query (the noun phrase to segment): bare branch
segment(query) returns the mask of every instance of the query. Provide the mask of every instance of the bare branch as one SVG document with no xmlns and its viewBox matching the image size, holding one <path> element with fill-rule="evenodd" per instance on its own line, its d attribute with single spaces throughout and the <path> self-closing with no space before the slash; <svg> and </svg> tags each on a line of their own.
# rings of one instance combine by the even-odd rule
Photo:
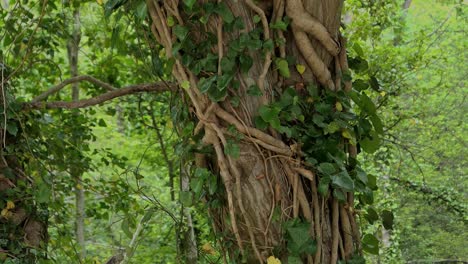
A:
<svg viewBox="0 0 468 264">
<path fill-rule="evenodd" d="M 83 81 L 87 81 L 103 88 L 110 91 L 118 89 L 109 84 L 88 75 L 84 75 L 82 76 L 78 76 L 71 78 L 67 79 L 61 83 L 52 87 L 43 93 L 36 97 L 31 101 L 33 103 L 41 101 L 49 96 L 59 91 L 65 87 L 66 86 L 70 84 Z"/>
<path fill-rule="evenodd" d="M 92 98 L 80 100 L 75 102 L 60 101 L 52 102 L 38 102 L 33 101 L 29 103 L 24 103 L 24 109 L 40 109 L 44 108 L 47 109 L 62 108 L 67 109 L 82 108 L 96 105 L 113 99 L 119 97 L 132 94 L 144 92 L 159 92 L 171 91 L 173 92 L 177 90 L 177 86 L 175 84 L 171 84 L 160 82 L 159 83 L 141 84 L 136 85 L 132 85 L 122 88 L 113 90 L 97 96 Z"/>
</svg>

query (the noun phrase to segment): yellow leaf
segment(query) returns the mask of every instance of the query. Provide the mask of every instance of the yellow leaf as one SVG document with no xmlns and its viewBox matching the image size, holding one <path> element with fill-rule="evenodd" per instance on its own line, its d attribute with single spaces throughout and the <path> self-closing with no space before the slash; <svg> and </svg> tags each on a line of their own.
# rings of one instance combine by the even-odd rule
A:
<svg viewBox="0 0 468 264">
<path fill-rule="evenodd" d="M 11 214 L 11 213 L 8 209 L 4 208 L 1 212 L 0 215 L 4 217 L 4 218 L 8 218 Z"/>
<path fill-rule="evenodd" d="M 102 5 L 103 4 L 103 0 L 96 0 L 99 5 Z"/>
<path fill-rule="evenodd" d="M 269 256 L 271 257 L 268 257 L 267 262 L 267 264 L 281 264 L 281 261 L 277 258 L 273 256 Z"/>
<path fill-rule="evenodd" d="M 186 80 L 182 82 L 181 86 L 182 88 L 187 90 L 188 89 L 190 88 L 190 82 L 187 80 Z"/>
<path fill-rule="evenodd" d="M 6 209 L 10 210 L 15 208 L 15 204 L 11 201 L 7 201 L 7 204 Z"/>
<path fill-rule="evenodd" d="M 351 132 L 350 134 L 349 130 L 345 129 L 347 130 L 343 130 L 342 132 L 342 136 L 345 138 L 350 139 L 352 138 Z"/>
<path fill-rule="evenodd" d="M 76 189 L 80 190 L 84 188 L 83 187 L 81 184 L 77 184 L 76 187 Z"/>
<path fill-rule="evenodd" d="M 341 103 L 340 102 L 336 102 L 335 106 L 337 111 L 341 112 L 343 109 L 343 107 Z"/>
<path fill-rule="evenodd" d="M 211 255 L 215 255 L 216 253 L 215 249 L 212 247 L 210 243 L 206 243 L 202 246 L 202 250 L 207 254 Z"/>
<path fill-rule="evenodd" d="M 296 70 L 297 70 L 300 75 L 301 73 L 301 75 L 305 72 L 306 68 L 304 65 L 298 64 L 296 66 Z"/>
<path fill-rule="evenodd" d="M 385 93 L 387 92 L 383 91 L 379 93 L 381 94 L 380 95 L 383 97 L 387 94 Z"/>
</svg>

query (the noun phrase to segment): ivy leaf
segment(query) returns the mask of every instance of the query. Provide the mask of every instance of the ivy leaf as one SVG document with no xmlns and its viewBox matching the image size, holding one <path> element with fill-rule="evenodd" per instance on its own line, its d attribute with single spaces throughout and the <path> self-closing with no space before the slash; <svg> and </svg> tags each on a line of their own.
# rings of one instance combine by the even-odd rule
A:
<svg viewBox="0 0 468 264">
<path fill-rule="evenodd" d="M 366 212 L 365 217 L 369 222 L 371 224 L 372 224 L 379 219 L 379 217 L 376 211 L 371 207 L 370 206 L 367 210 L 367 214 Z"/>
<path fill-rule="evenodd" d="M 286 77 L 284 78 L 288 78 L 290 77 L 290 73 L 288 64 L 287 60 L 283 59 L 277 59 L 275 62 L 279 72 L 281 76 Z"/>
<path fill-rule="evenodd" d="M 101 127 L 107 127 L 107 125 L 103 119 L 101 119 L 98 121 L 98 125 Z"/>
<path fill-rule="evenodd" d="M 362 93 L 360 97 L 360 106 L 366 113 L 370 115 L 374 115 L 376 112 L 376 107 L 372 100 L 364 93 Z"/>
<path fill-rule="evenodd" d="M 258 86 L 259 85 L 251 85 L 247 91 L 247 94 L 253 96 L 262 96 L 263 94 Z"/>
<path fill-rule="evenodd" d="M 236 159 L 239 157 L 240 153 L 240 148 L 238 144 L 232 140 L 227 140 L 227 144 L 224 149 L 224 153 Z"/>
<path fill-rule="evenodd" d="M 378 149 L 380 145 L 380 139 L 376 132 L 372 131 L 369 138 L 368 136 L 360 141 L 360 145 L 364 151 L 371 154 L 378 150 Z"/>
<path fill-rule="evenodd" d="M 18 132 L 18 128 L 16 124 L 11 122 L 8 122 L 6 126 L 6 129 L 8 133 L 14 136 L 16 136 Z"/>
<path fill-rule="evenodd" d="M 351 191 L 350 192 L 354 190 L 354 183 L 352 179 L 351 179 L 349 175 L 346 171 L 343 171 L 331 177 L 333 185 L 337 186 L 347 191 Z"/>
<path fill-rule="evenodd" d="M 274 23 L 271 23 L 270 26 L 271 29 L 278 29 L 284 31 L 286 31 L 288 26 L 288 22 L 287 24 L 286 22 L 281 20 L 282 21 L 278 21 Z"/>
<path fill-rule="evenodd" d="M 274 43 L 272 39 L 270 39 L 266 40 L 263 44 L 263 48 L 269 51 L 273 50 L 274 46 Z"/>
<path fill-rule="evenodd" d="M 375 130 L 378 134 L 383 135 L 384 131 L 383 130 L 383 125 L 381 119 L 375 114 L 370 116 L 370 120 L 372 121 L 373 126 Z"/>
<path fill-rule="evenodd" d="M 243 73 L 247 73 L 249 71 L 253 64 L 253 60 L 249 55 L 241 54 L 243 55 L 239 56 L 240 68 L 242 72 Z"/>
<path fill-rule="evenodd" d="M 199 82 L 199 88 L 202 93 L 207 93 L 208 91 L 216 80 L 217 78 L 217 76 L 216 75 L 208 78 L 201 78 Z"/>
<path fill-rule="evenodd" d="M 180 25 L 177 25 L 173 27 L 173 31 L 176 36 L 181 42 L 185 40 L 187 36 L 189 31 L 188 28 Z"/>
<path fill-rule="evenodd" d="M 224 73 L 232 73 L 235 69 L 236 64 L 235 59 L 232 59 L 228 57 L 223 57 L 221 60 L 221 68 Z"/>
<path fill-rule="evenodd" d="M 318 169 L 322 174 L 326 175 L 330 175 L 336 172 L 336 170 L 335 166 L 331 163 L 330 163 L 324 162 L 326 163 L 320 163 L 318 167 Z"/>
<path fill-rule="evenodd" d="M 261 20 L 260 16 L 258 15 L 254 15 L 253 19 L 254 23 L 259 23 Z"/>
<path fill-rule="evenodd" d="M 306 67 L 305 66 L 301 64 L 297 64 L 296 67 L 297 72 L 302 75 L 305 71 L 306 69 Z"/>
<path fill-rule="evenodd" d="M 326 126 L 324 130 L 325 134 L 332 134 L 336 132 L 340 129 L 340 127 L 336 121 L 333 121 Z"/>
<path fill-rule="evenodd" d="M 317 191 L 322 195 L 325 196 L 328 192 L 329 187 L 330 179 L 329 177 L 325 177 L 321 179 L 320 179 Z"/>
<path fill-rule="evenodd" d="M 379 253 L 379 242 L 376 237 L 370 234 L 367 234 L 363 237 L 362 242 L 363 250 L 371 254 L 378 255 Z"/>
<path fill-rule="evenodd" d="M 224 74 L 217 78 L 217 86 L 218 90 L 222 90 L 221 91 L 225 90 L 230 83 L 234 76 L 231 74 Z"/>
<path fill-rule="evenodd" d="M 182 82 L 181 87 L 186 90 L 190 88 L 190 82 L 187 80 L 186 80 Z"/>
<path fill-rule="evenodd" d="M 311 238 L 309 234 L 310 224 L 306 223 L 295 223 L 294 225 L 287 228 L 287 231 L 290 239 L 288 239 L 288 250 L 294 255 L 299 255 L 303 253 L 314 254 L 316 250 L 316 241 Z"/>
<path fill-rule="evenodd" d="M 231 11 L 228 7 L 224 2 L 220 2 L 215 10 L 215 12 L 219 15 L 220 15 L 224 22 L 229 23 L 233 22 L 234 21 L 234 17 Z"/>
<path fill-rule="evenodd" d="M 190 9 L 192 9 L 192 8 L 196 2 L 196 0 L 183 0 L 184 4 Z"/>
<path fill-rule="evenodd" d="M 392 212 L 388 210 L 383 210 L 381 214 L 383 226 L 386 228 L 384 229 L 392 230 L 393 228 L 394 216 Z"/>
<path fill-rule="evenodd" d="M 265 106 L 265 105 L 260 107 L 259 112 L 260 115 L 263 120 L 268 123 L 272 122 L 273 120 L 278 118 L 278 113 L 279 115 L 280 110 L 274 107 Z"/>
</svg>

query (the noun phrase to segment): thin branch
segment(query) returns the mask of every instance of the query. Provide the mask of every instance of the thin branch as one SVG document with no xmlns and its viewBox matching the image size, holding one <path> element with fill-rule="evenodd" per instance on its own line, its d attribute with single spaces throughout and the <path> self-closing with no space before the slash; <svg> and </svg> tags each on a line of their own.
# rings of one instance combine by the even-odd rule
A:
<svg viewBox="0 0 468 264">
<path fill-rule="evenodd" d="M 131 85 L 123 88 L 110 91 L 92 98 L 80 100 L 75 102 L 60 101 L 52 102 L 36 102 L 24 103 L 23 108 L 26 109 L 54 109 L 59 108 L 68 109 L 83 108 L 96 105 L 113 99 L 119 97 L 132 94 L 144 92 L 162 92 L 171 91 L 173 92 L 177 90 L 177 86 L 174 84 L 169 84 L 161 82 L 159 83 L 141 84 L 135 85 Z"/>
<path fill-rule="evenodd" d="M 45 99 L 49 96 L 59 91 L 69 84 L 75 83 L 83 81 L 87 81 L 103 88 L 110 91 L 119 89 L 111 85 L 88 75 L 81 75 L 83 76 L 78 76 L 67 79 L 59 84 L 52 87 L 38 96 L 34 98 L 31 102 L 33 103 L 41 101 Z"/>
</svg>

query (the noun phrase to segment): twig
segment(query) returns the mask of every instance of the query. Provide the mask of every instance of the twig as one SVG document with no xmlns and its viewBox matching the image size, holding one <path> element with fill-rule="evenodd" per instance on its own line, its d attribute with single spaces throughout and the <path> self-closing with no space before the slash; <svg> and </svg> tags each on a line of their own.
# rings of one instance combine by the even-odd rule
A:
<svg viewBox="0 0 468 264">
<path fill-rule="evenodd" d="M 161 83 L 144 84 L 132 85 L 105 93 L 92 98 L 80 100 L 75 102 L 60 101 L 50 102 L 34 102 L 24 103 L 23 106 L 24 109 L 55 109 L 59 108 L 68 109 L 83 108 L 96 105 L 113 99 L 119 97 L 132 94 L 143 92 L 157 92 L 176 91 L 177 87 L 176 85 L 167 85 L 161 82 Z"/>
</svg>

